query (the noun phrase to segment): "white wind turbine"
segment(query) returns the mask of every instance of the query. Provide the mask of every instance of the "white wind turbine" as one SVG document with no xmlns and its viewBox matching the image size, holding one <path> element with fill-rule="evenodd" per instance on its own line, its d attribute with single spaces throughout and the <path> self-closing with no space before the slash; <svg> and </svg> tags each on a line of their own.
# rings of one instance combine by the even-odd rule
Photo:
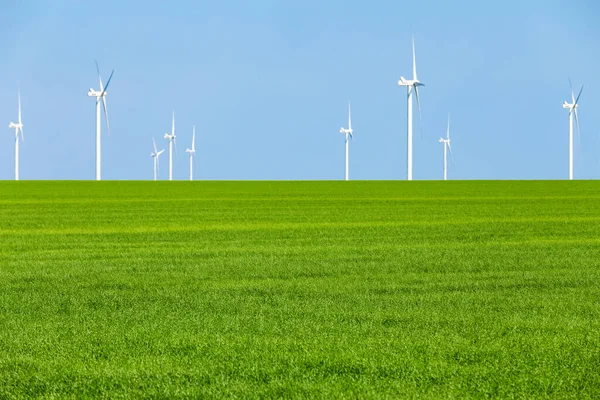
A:
<svg viewBox="0 0 600 400">
<path fill-rule="evenodd" d="M 419 81 L 417 77 L 416 62 L 414 41 L 414 37 L 412 41 L 413 55 L 413 80 L 408 80 L 403 77 L 402 76 L 398 82 L 398 86 L 407 86 L 407 154 L 407 179 L 412 181 L 412 160 L 413 156 L 412 151 L 412 94 L 414 89 L 419 112 L 419 116 L 421 116 L 420 104 L 419 100 L 418 91 L 418 86 L 424 86 L 424 84 Z"/>
<path fill-rule="evenodd" d="M 153 143 L 154 151 L 155 152 L 151 153 L 151 157 L 153 157 L 154 161 L 154 179 L 156 182 L 157 178 L 157 171 L 159 168 L 159 156 L 165 151 L 164 149 L 159 151 L 158 152 L 157 147 L 154 138 L 153 139 Z"/>
<path fill-rule="evenodd" d="M 447 150 L 449 150 L 452 157 L 452 152 L 451 148 L 449 135 L 450 131 L 450 114 L 448 114 L 447 134 L 446 139 L 440 138 L 438 142 L 443 143 L 444 149 L 444 159 L 443 172 L 444 180 L 447 180 Z"/>
<path fill-rule="evenodd" d="M 194 180 L 193 179 L 193 158 L 195 155 L 195 126 L 193 126 L 193 132 L 192 145 L 191 149 L 186 149 L 186 152 L 189 153 L 190 157 L 190 181 Z"/>
<path fill-rule="evenodd" d="M 175 129 L 174 110 L 173 112 L 172 119 L 172 129 L 171 134 L 165 133 L 164 138 L 168 140 L 169 140 L 169 178 L 170 182 L 172 180 L 173 160 L 173 156 L 172 152 L 173 148 L 173 144 L 176 140 Z"/>
<path fill-rule="evenodd" d="M 21 140 L 24 141 L 23 128 L 21 117 L 21 110 L 20 91 L 18 94 L 18 123 L 11 122 L 8 127 L 15 130 L 15 180 L 19 180 L 19 131 L 21 134 Z"/>
<path fill-rule="evenodd" d="M 102 103 L 108 132 L 110 133 L 110 131 L 106 101 L 107 90 L 115 70 L 112 71 L 107 82 L 106 86 L 104 86 L 102 80 L 97 61 L 96 64 L 100 87 L 99 91 L 90 88 L 87 96 L 96 98 L 96 180 L 101 180 L 101 108 L 100 103 Z"/>
<path fill-rule="evenodd" d="M 345 134 L 345 148 L 346 152 L 345 165 L 345 180 L 348 181 L 349 179 L 349 140 L 353 139 L 353 132 L 351 122 L 351 107 L 349 101 L 348 106 L 349 104 L 348 111 L 349 111 L 348 116 L 349 120 L 348 121 L 348 129 L 341 127 L 340 129 L 340 133 Z"/>
<path fill-rule="evenodd" d="M 573 116 L 575 116 L 575 121 L 577 125 L 579 139 L 580 137 L 579 124 L 577 111 L 579 99 L 583 89 L 583 85 L 581 88 L 577 98 L 575 98 L 573 88 L 569 77 L 569 82 L 571 90 L 572 99 L 572 103 L 569 103 L 565 100 L 562 107 L 569 110 L 569 179 L 573 181 Z"/>
</svg>

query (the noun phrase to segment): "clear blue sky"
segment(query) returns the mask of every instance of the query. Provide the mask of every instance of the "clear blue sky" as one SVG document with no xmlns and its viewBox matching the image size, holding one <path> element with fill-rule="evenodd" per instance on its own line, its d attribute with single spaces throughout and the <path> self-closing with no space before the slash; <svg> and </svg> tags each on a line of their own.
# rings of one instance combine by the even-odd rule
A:
<svg viewBox="0 0 600 400">
<path fill-rule="evenodd" d="M 414 179 L 440 179 L 442 175 L 442 147 L 438 140 L 444 133 L 447 113 L 451 112 L 455 164 L 448 167 L 450 179 L 566 179 L 568 170 L 568 114 L 560 105 L 570 96 L 568 76 L 576 87 L 586 85 L 580 103 L 581 141 L 575 145 L 575 178 L 600 179 L 600 5 L 596 0 L 554 1 L 541 0 L 488 2 L 484 1 L 394 1 L 294 1 L 272 0 L 242 1 L 148 1 L 10 0 L 1 2 L 3 21 L 0 27 L 0 122 L 6 126 L 0 137 L 0 179 L 13 179 L 14 135 L 7 124 L 16 119 L 16 89 L 21 88 L 26 142 L 21 146 L 21 179 L 94 179 L 95 122 L 94 101 L 87 97 L 87 89 L 98 86 L 94 63 L 97 58 L 106 80 L 112 68 L 116 70 L 108 95 L 111 135 L 103 128 L 103 179 L 152 179 L 152 136 L 164 149 L 168 145 L 162 135 L 170 129 L 171 111 L 175 108 L 179 158 L 175 159 L 174 178 L 186 180 L 192 124 L 197 126 L 197 179 L 344 179 L 344 140 L 338 129 L 346 124 L 347 100 L 352 100 L 355 139 L 351 144 L 351 179 L 406 179 L 406 91 L 396 85 L 400 75 L 411 76 L 411 34 L 415 36 L 419 77 L 426 85 L 421 92 L 423 137 L 415 113 Z M 161 178 L 168 178 L 167 154 L 161 157 Z"/>
</svg>

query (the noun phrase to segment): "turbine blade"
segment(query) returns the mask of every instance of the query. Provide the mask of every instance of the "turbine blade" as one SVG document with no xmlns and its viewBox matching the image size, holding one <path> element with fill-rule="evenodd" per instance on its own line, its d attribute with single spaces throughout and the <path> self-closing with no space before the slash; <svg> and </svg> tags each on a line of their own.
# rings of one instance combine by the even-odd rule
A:
<svg viewBox="0 0 600 400">
<path fill-rule="evenodd" d="M 578 118 L 577 108 L 573 108 L 575 119 L 575 123 L 577 127 L 578 138 L 580 142 L 581 141 L 580 130 Z"/>
<path fill-rule="evenodd" d="M 583 86 L 582 86 L 578 95 L 574 102 L 574 105 L 577 105 L 583 89 Z"/>
<path fill-rule="evenodd" d="M 21 105 L 20 90 L 18 93 L 18 124 L 20 125 L 22 124 L 21 115 Z"/>
<path fill-rule="evenodd" d="M 447 135 L 447 140 L 445 143 L 448 147 L 451 157 L 452 164 L 454 165 L 454 160 L 450 142 L 449 133 L 450 135 L 450 113 L 448 113 Z"/>
<path fill-rule="evenodd" d="M 193 130 L 192 147 L 192 151 L 195 151 L 195 126 L 193 126 Z"/>
<path fill-rule="evenodd" d="M 416 59 L 415 51 L 414 36 L 412 38 L 413 62 L 413 80 L 418 80 L 417 78 Z"/>
<path fill-rule="evenodd" d="M 351 105 L 349 101 L 348 105 L 349 103 L 348 111 L 349 109 L 349 115 L 348 113 L 349 119 L 349 128 L 350 132 L 352 130 L 351 117 Z"/>
<path fill-rule="evenodd" d="M 175 115 L 173 110 L 172 117 L 172 130 L 171 135 L 175 135 Z"/>
<path fill-rule="evenodd" d="M 157 153 L 157 148 L 154 137 L 152 140 L 153 140 L 154 153 L 157 154 L 158 152 Z"/>
<path fill-rule="evenodd" d="M 575 103 L 575 99 L 574 94 L 572 83 L 570 77 L 567 79 L 569 79 L 569 83 L 571 91 L 572 96 L 572 100 L 573 104 Z"/>
<path fill-rule="evenodd" d="M 102 81 L 100 72 L 99 67 L 97 60 L 95 60 L 96 67 L 100 85 L 100 92 L 102 93 L 104 90 Z"/>
<path fill-rule="evenodd" d="M 19 126 L 18 130 L 19 132 L 20 130 L 22 140 L 24 143 L 24 138 L 22 121 L 21 114 L 21 106 L 20 91 L 19 89 L 18 96 L 18 126 Z M 17 133 L 18 136 L 18 131 Z"/>
<path fill-rule="evenodd" d="M 418 86 L 414 86 L 415 94 L 417 102 L 419 114 L 420 119 L 422 119 L 421 116 L 421 112 L 419 96 L 418 91 Z"/>
<path fill-rule="evenodd" d="M 110 134 L 110 128 L 108 114 L 106 100 L 105 96 L 102 96 L 102 103 L 104 111 L 105 118 L 107 127 L 107 132 L 109 136 Z"/>
<path fill-rule="evenodd" d="M 103 90 L 102 88 L 102 93 L 105 93 L 112 79 L 114 73 L 114 69 L 113 69 L 110 75 L 106 85 L 104 88 Z"/>
<path fill-rule="evenodd" d="M 176 152 L 176 156 L 178 159 L 178 151 L 176 142 L 175 129 L 175 115 L 173 110 L 172 119 L 172 134 L 173 138 L 172 139 L 175 146 Z"/>
<path fill-rule="evenodd" d="M 420 125 L 421 135 L 423 135 L 422 118 L 421 112 L 420 103 L 418 92 L 418 86 L 413 86 L 415 93 L 417 103 L 418 107 L 419 117 L 420 121 Z"/>
</svg>

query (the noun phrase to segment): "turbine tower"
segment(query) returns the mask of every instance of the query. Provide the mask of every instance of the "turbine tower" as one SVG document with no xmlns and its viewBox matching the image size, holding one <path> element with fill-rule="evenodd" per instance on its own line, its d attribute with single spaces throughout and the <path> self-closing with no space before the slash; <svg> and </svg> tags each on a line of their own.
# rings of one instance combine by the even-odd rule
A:
<svg viewBox="0 0 600 400">
<path fill-rule="evenodd" d="M 412 94 L 414 90 L 416 98 L 420 117 L 421 117 L 421 112 L 418 91 L 418 86 L 424 86 L 424 84 L 419 81 L 417 77 L 416 62 L 415 53 L 414 36 L 412 41 L 413 57 L 413 80 L 408 80 L 401 76 L 400 80 L 398 82 L 398 86 L 407 86 L 407 179 L 412 181 L 412 163 L 413 156 L 412 151 Z"/>
<path fill-rule="evenodd" d="M 341 127 L 340 129 L 340 133 L 345 134 L 345 148 L 346 152 L 345 165 L 345 180 L 348 181 L 349 179 L 349 140 L 353 138 L 353 132 L 351 124 L 351 107 L 349 101 L 348 106 L 348 129 Z"/>
<path fill-rule="evenodd" d="M 173 148 L 173 143 L 174 143 L 176 139 L 175 130 L 175 125 L 174 112 L 173 110 L 172 119 L 172 129 L 171 134 L 165 133 L 164 138 L 168 140 L 169 140 L 169 179 L 171 182 L 172 178 L 173 164 L 172 162 L 173 160 L 173 156 L 172 152 Z"/>
<path fill-rule="evenodd" d="M 164 149 L 159 151 L 158 152 L 157 147 L 154 138 L 153 139 L 153 143 L 154 151 L 155 152 L 151 153 L 151 157 L 153 157 L 154 161 L 154 179 L 156 182 L 157 178 L 157 171 L 159 167 L 159 156 L 165 151 Z"/>
<path fill-rule="evenodd" d="M 450 131 L 450 114 L 448 114 L 447 134 L 446 139 L 440 138 L 438 142 L 443 143 L 444 150 L 443 167 L 443 172 L 444 180 L 447 180 L 447 150 L 449 150 L 452 156 L 452 152 L 451 148 L 449 135 Z"/>
<path fill-rule="evenodd" d="M 569 82 L 571 90 L 571 97 L 572 103 L 568 103 L 567 101 L 564 101 L 562 107 L 569 110 L 569 180 L 573 180 L 573 115 L 575 118 L 575 122 L 577 125 L 578 135 L 580 139 L 579 123 L 577 111 L 579 99 L 583 89 L 583 85 L 581 88 L 577 98 L 575 98 L 573 88 L 569 77 Z"/>
<path fill-rule="evenodd" d="M 21 134 L 21 140 L 24 141 L 23 130 L 23 126 L 21 118 L 21 111 L 20 90 L 18 96 L 18 123 L 11 122 L 9 125 L 9 129 L 15 129 L 15 180 L 19 180 L 19 131 Z"/>
<path fill-rule="evenodd" d="M 96 180 L 101 180 L 101 108 L 100 103 L 102 103 L 108 132 L 110 133 L 110 131 L 106 101 L 107 90 L 115 70 L 112 71 L 105 87 L 103 84 L 98 64 L 96 61 L 97 72 L 99 80 L 100 90 L 98 91 L 90 88 L 87 96 L 96 98 Z"/>
<path fill-rule="evenodd" d="M 189 162 L 190 160 L 190 181 L 194 180 L 193 179 L 193 158 L 195 155 L 195 126 L 193 126 L 193 132 L 192 145 L 191 149 L 186 149 L 186 152 L 189 153 L 190 157 Z"/>
</svg>

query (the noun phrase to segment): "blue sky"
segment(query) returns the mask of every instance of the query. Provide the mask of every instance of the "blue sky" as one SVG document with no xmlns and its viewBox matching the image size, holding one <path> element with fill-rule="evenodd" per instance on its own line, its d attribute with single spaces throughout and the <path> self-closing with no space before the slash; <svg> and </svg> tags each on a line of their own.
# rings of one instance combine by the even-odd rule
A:
<svg viewBox="0 0 600 400">
<path fill-rule="evenodd" d="M 14 178 L 14 134 L 7 125 L 16 118 L 16 93 L 21 88 L 25 139 L 21 152 L 21 179 L 94 179 L 95 124 L 94 101 L 87 97 L 87 89 L 98 86 L 93 60 L 97 59 L 106 80 L 112 68 L 116 70 L 108 95 L 111 135 L 103 125 L 103 179 L 152 179 L 152 137 L 165 149 L 164 133 L 170 130 L 171 111 L 175 109 L 179 156 L 174 161 L 174 178 L 188 178 L 188 158 L 184 150 L 190 146 L 192 125 L 197 127 L 195 178 L 202 179 L 344 179 L 344 140 L 338 129 L 347 122 L 347 100 L 352 102 L 355 139 L 351 144 L 350 179 L 406 179 L 406 91 L 396 85 L 399 76 L 411 76 L 411 35 L 415 36 L 419 79 L 427 85 L 420 91 L 423 123 L 422 137 L 415 108 L 414 179 L 440 179 L 442 175 L 442 145 L 437 141 L 445 132 L 447 113 L 451 113 L 454 164 L 449 165 L 449 179 L 566 179 L 568 171 L 568 113 L 560 105 L 570 96 L 568 76 L 576 87 L 586 85 L 580 101 L 581 142 L 575 144 L 575 177 L 581 179 L 600 179 L 600 6 L 595 0 L 563 1 L 416 1 L 325 1 L 145 1 L 9 0 L 2 3 L 3 22 L 0 26 L 0 120 L 6 127 L 0 137 L 0 179 Z M 168 178 L 167 154 L 161 157 L 160 178 Z"/>
</svg>

